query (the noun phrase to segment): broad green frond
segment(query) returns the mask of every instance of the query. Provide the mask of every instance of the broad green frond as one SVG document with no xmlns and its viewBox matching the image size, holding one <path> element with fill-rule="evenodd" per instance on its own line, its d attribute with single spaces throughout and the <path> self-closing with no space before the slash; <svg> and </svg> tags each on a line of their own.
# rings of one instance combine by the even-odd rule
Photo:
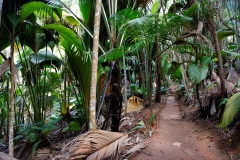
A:
<svg viewBox="0 0 240 160">
<path fill-rule="evenodd" d="M 83 44 L 81 39 L 80 41 L 80 39 L 71 29 L 67 28 L 64 26 L 56 24 L 49 24 L 51 25 L 47 25 L 40 27 L 43 29 L 49 29 L 57 31 L 60 35 L 61 37 L 73 44 L 80 50 L 83 50 Z"/>
<path fill-rule="evenodd" d="M 91 14 L 93 11 L 93 4 L 94 4 L 92 0 L 79 0 L 79 7 L 84 21 L 86 25 L 87 23 L 88 25 L 90 18 Z"/>
<path fill-rule="evenodd" d="M 25 20 L 30 14 L 37 10 L 45 8 L 50 8 L 48 5 L 42 2 L 38 2 L 34 1 L 35 2 L 31 2 L 24 5 L 23 6 L 21 10 L 21 21 Z"/>
<path fill-rule="evenodd" d="M 83 93 L 84 97 L 84 103 L 86 111 L 87 112 L 88 105 L 90 94 L 90 87 L 91 69 L 91 54 L 87 52 L 82 51 L 82 53 L 77 53 L 74 45 L 67 40 L 65 39 L 66 40 L 61 40 L 61 44 L 64 48 L 65 51 L 68 58 L 68 61 L 72 71 L 73 71 L 74 76 L 78 82 L 77 87 L 81 87 L 79 91 Z"/>
<path fill-rule="evenodd" d="M 119 48 L 114 48 L 110 50 L 105 54 L 99 57 L 99 63 L 103 62 L 106 58 L 108 61 L 112 61 L 116 60 L 124 55 L 124 51 L 122 47 L 117 47 Z"/>
<path fill-rule="evenodd" d="M 232 97 L 231 96 L 227 102 L 222 118 L 222 119 L 219 125 L 221 128 L 225 127 L 231 123 L 236 115 L 240 112 L 240 93 L 238 93 L 234 94 Z"/>
<path fill-rule="evenodd" d="M 189 8 L 183 12 L 183 15 L 186 16 L 190 17 L 194 17 L 198 16 L 199 12 L 200 12 L 199 9 L 198 3 L 193 4 L 190 8 Z"/>
<path fill-rule="evenodd" d="M 161 6 L 160 3 L 160 1 L 155 1 L 151 10 L 151 14 L 153 14 L 157 13 Z"/>
<path fill-rule="evenodd" d="M 138 10 L 134 10 L 131 8 L 127 8 L 125 9 L 124 9 L 111 16 L 109 19 L 111 23 L 116 23 L 116 24 L 118 28 L 122 26 L 124 24 L 131 20 L 138 18 L 142 15 L 141 14 Z"/>
<path fill-rule="evenodd" d="M 188 73 L 192 82 L 197 83 L 201 82 L 202 80 L 206 78 L 208 71 L 208 67 L 205 65 L 203 65 L 191 64 L 188 70 Z"/>
<path fill-rule="evenodd" d="M 230 36 L 234 36 L 232 35 L 236 34 L 232 31 L 228 29 L 223 29 L 218 31 L 217 32 L 217 36 L 220 41 Z"/>
</svg>

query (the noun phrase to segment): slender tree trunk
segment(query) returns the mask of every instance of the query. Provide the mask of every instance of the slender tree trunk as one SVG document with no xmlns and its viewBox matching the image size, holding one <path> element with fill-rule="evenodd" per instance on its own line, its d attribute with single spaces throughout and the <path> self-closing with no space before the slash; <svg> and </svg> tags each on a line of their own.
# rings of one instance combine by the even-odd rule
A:
<svg viewBox="0 0 240 160">
<path fill-rule="evenodd" d="M 176 13 L 176 2 L 177 1 L 173 0 L 173 13 Z"/>
<path fill-rule="evenodd" d="M 123 60 L 124 74 L 124 85 L 125 83 L 124 92 L 124 99 L 123 97 L 124 107 L 125 107 L 124 110 L 124 116 L 126 116 L 127 112 L 127 77 L 126 68 L 125 57 L 123 54 Z"/>
<path fill-rule="evenodd" d="M 118 132 L 121 116 L 122 100 L 121 90 L 120 85 L 120 72 L 121 74 L 117 60 L 116 62 L 112 62 L 112 65 L 114 65 L 111 78 L 111 85 L 110 102 L 110 106 L 112 121 L 111 127 L 111 131 L 116 132 Z"/>
<path fill-rule="evenodd" d="M 9 155 L 13 157 L 14 157 L 14 112 L 15 90 L 15 75 L 14 52 L 14 42 L 15 44 L 14 36 L 12 35 L 10 35 L 10 44 L 11 42 L 10 51 L 10 55 L 11 57 L 10 64 L 11 82 L 10 96 L 10 100 L 9 113 L 10 113 L 9 118 Z"/>
<path fill-rule="evenodd" d="M 0 0 L 0 27 L 1 25 L 2 13 L 3 1 L 4 0 Z"/>
<path fill-rule="evenodd" d="M 98 50 L 99 38 L 100 24 L 101 12 L 102 0 L 96 0 L 96 7 L 95 12 L 94 27 L 93 44 L 92 63 L 91 83 L 90 90 L 90 96 L 89 119 L 89 129 L 92 130 L 96 130 L 96 91 L 97 79 L 98 61 Z"/>
<path fill-rule="evenodd" d="M 153 116 L 153 112 L 152 101 L 152 65 L 150 60 L 149 63 L 149 67 L 148 65 L 149 69 L 149 78 L 148 76 L 149 80 L 149 96 L 148 94 L 149 99 L 150 111 L 150 117 Z M 151 131 L 152 124 L 150 124 L 150 129 Z"/>
<path fill-rule="evenodd" d="M 190 86 L 188 80 L 186 72 L 184 67 L 182 63 L 180 66 L 181 67 L 182 77 L 185 89 L 186 92 L 188 97 L 189 97 L 190 100 L 192 100 L 192 96 L 189 90 Z M 176 55 L 178 62 L 179 63 L 183 62 L 182 61 L 180 55 Z"/>
<path fill-rule="evenodd" d="M 157 79 L 156 86 L 156 97 L 155 101 L 157 102 L 161 102 L 161 53 L 159 45 L 159 41 L 158 26 L 158 17 L 160 16 L 156 16 L 155 18 L 156 34 L 155 42 L 156 44 L 156 49 L 157 55 L 159 55 L 156 61 L 157 63 L 156 62 L 157 68 L 157 77 L 156 81 Z"/>
<path fill-rule="evenodd" d="M 160 57 L 162 56 L 159 56 L 156 61 L 157 61 L 157 77 L 156 90 L 157 88 L 156 93 L 156 97 L 155 102 L 160 103 L 161 103 L 161 85 L 162 87 L 161 80 L 161 58 Z"/>
<path fill-rule="evenodd" d="M 221 88 L 221 96 L 224 97 L 225 97 L 225 81 L 223 69 L 222 60 L 220 48 L 219 43 L 217 36 L 216 29 L 214 21 L 214 19 L 208 19 L 208 23 L 207 23 L 211 31 L 211 34 L 213 38 L 214 46 L 215 49 L 217 54 L 218 60 L 218 69 L 220 78 Z"/>
</svg>

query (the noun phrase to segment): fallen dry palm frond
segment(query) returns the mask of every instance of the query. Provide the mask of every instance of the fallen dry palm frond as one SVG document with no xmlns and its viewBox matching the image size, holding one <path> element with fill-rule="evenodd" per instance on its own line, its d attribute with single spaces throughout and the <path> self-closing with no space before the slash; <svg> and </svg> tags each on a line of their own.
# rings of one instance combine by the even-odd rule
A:
<svg viewBox="0 0 240 160">
<path fill-rule="evenodd" d="M 95 131 L 90 131 L 77 137 L 74 139 L 63 148 L 59 156 L 56 156 L 55 160 L 56 159 L 78 159 L 85 158 L 89 155 L 107 146 L 112 143 L 114 143 L 120 139 L 125 135 L 122 133 L 105 131 L 101 130 L 97 130 Z M 113 148 L 113 146 L 117 147 L 119 146 L 112 145 L 111 148 L 107 148 L 109 149 L 113 152 L 116 151 L 117 148 Z"/>
<path fill-rule="evenodd" d="M 129 113 L 140 110 L 143 108 L 143 100 L 140 98 L 136 96 L 132 96 L 132 98 L 131 96 L 127 102 L 127 113 Z M 124 114 L 124 111 L 121 113 Z"/>
<path fill-rule="evenodd" d="M 141 151 L 144 147 L 145 149 L 145 144 L 144 143 L 144 142 L 137 145 L 132 148 L 126 153 L 123 155 L 121 156 L 124 158 L 128 158 L 129 157 L 134 153 L 138 151 Z"/>
<path fill-rule="evenodd" d="M 118 139 L 110 144 L 99 150 L 95 152 L 89 156 L 88 155 L 87 160 L 99 160 L 108 158 L 112 159 L 116 159 L 118 151 L 119 150 L 121 145 L 123 142 L 128 136 L 126 135 Z"/>
</svg>

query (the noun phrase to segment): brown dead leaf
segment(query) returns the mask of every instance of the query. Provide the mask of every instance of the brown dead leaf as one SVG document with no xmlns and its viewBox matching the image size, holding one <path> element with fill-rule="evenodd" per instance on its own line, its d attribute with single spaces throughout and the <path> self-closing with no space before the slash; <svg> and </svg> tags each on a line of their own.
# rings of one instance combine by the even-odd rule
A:
<svg viewBox="0 0 240 160">
<path fill-rule="evenodd" d="M 63 148 L 59 156 L 56 156 L 55 160 L 56 159 L 64 157 L 67 159 L 74 158 L 84 155 L 86 156 L 91 154 L 118 140 L 120 138 L 124 136 L 124 134 L 122 133 L 105 131 L 101 130 L 97 130 L 95 131 L 90 131 L 77 137 L 74 139 Z M 115 149 L 113 148 L 112 148 L 113 150 Z"/>
<path fill-rule="evenodd" d="M 2 76 L 2 75 L 7 69 L 10 65 L 10 59 L 8 58 L 7 60 L 3 62 L 0 66 L 0 76 Z"/>
<path fill-rule="evenodd" d="M 232 67 L 231 67 L 228 75 L 227 80 L 233 83 L 233 85 L 236 85 L 237 81 L 238 81 L 239 77 L 234 68 Z"/>
<path fill-rule="evenodd" d="M 198 21 L 198 26 L 196 32 L 197 34 L 201 34 L 203 29 L 203 22 L 202 21 Z"/>
<path fill-rule="evenodd" d="M 233 83 L 227 80 L 225 80 L 225 86 L 227 90 L 227 93 L 229 97 L 234 94 L 233 89 L 234 91 L 234 87 Z"/>
<path fill-rule="evenodd" d="M 130 97 L 127 103 L 127 113 L 129 113 L 140 110 L 143 108 L 143 100 L 140 98 L 135 96 L 131 96 L 133 97 Z M 121 112 L 124 113 L 124 112 L 125 111 Z"/>
<path fill-rule="evenodd" d="M 130 154 L 136 153 L 134 152 L 141 151 L 144 147 L 145 149 L 145 144 L 143 143 L 141 143 L 137 145 L 132 148 L 124 155 L 122 157 L 126 158 L 130 156 L 132 155 Z"/>
<path fill-rule="evenodd" d="M 106 146 L 99 150 L 87 157 L 87 160 L 99 160 L 117 156 L 116 154 L 120 148 L 120 146 L 124 140 L 129 136 L 126 135 L 116 140 L 110 144 Z"/>
</svg>

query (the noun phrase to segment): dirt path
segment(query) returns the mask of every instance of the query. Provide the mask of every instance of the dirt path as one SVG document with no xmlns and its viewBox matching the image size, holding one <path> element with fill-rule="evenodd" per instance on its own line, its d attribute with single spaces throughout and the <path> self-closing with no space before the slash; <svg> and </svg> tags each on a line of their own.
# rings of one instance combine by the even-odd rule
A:
<svg viewBox="0 0 240 160">
<path fill-rule="evenodd" d="M 182 119 L 181 118 L 181 112 L 179 108 L 179 105 L 172 95 L 167 98 L 165 107 L 159 112 L 158 117 L 158 124 L 156 132 L 153 136 L 148 139 L 146 143 L 146 148 L 132 156 L 131 156 L 130 160 L 192 160 L 190 159 L 199 160 L 226 160 L 230 159 L 229 155 L 219 150 L 213 141 L 212 141 L 210 133 L 205 129 L 197 125 L 196 123 Z"/>
</svg>

